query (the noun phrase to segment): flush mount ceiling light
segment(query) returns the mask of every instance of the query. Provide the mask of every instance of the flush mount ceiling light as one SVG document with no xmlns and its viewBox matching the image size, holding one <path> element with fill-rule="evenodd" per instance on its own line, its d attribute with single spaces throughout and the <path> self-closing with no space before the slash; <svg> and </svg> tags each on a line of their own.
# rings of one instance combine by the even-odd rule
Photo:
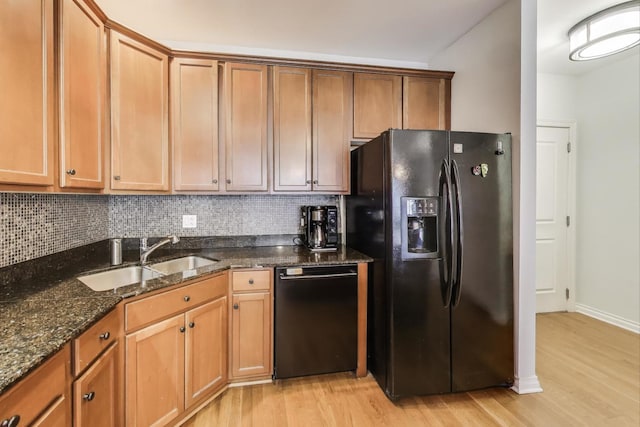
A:
<svg viewBox="0 0 640 427">
<path fill-rule="evenodd" d="M 590 60 L 614 54 L 628 49 L 640 44 L 640 0 L 633 0 L 607 8 L 581 21 L 570 29 L 568 34 L 570 39 L 570 59 L 574 61 Z"/>
</svg>

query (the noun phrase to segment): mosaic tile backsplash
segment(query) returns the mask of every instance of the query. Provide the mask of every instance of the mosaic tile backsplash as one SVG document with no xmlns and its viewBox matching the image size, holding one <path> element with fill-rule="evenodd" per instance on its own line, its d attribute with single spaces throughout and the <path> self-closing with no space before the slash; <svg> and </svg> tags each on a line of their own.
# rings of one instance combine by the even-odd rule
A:
<svg viewBox="0 0 640 427">
<path fill-rule="evenodd" d="M 111 196 L 109 206 L 109 237 L 138 237 L 151 236 L 156 237 L 172 234 L 183 236 L 229 236 L 254 235 L 296 234 L 299 228 L 300 206 L 307 205 L 338 205 L 338 198 L 334 196 L 278 196 L 270 195 L 204 196 L 174 195 L 170 196 Z M 197 215 L 197 228 L 182 228 L 182 215 Z"/>
<path fill-rule="evenodd" d="M 265 195 L 211 196 L 127 196 L 0 193 L 0 268 L 24 261 L 66 250 L 113 237 L 156 237 L 172 234 L 183 236 L 233 236 L 294 234 L 298 233 L 300 213 L 299 207 L 305 205 L 339 204 L 338 197 L 321 195 L 287 196 Z M 197 228 L 182 228 L 182 215 L 197 215 Z"/>
<path fill-rule="evenodd" d="M 9 265 L 77 247 L 108 238 L 109 220 L 109 199 L 105 196 L 33 194 L 17 193 L 0 193 L 0 268 Z"/>
</svg>

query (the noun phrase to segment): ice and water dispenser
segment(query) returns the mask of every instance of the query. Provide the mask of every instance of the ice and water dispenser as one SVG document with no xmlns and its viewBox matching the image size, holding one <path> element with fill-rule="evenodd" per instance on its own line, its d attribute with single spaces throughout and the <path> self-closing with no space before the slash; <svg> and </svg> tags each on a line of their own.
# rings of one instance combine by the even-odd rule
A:
<svg viewBox="0 0 640 427">
<path fill-rule="evenodd" d="M 406 197 L 401 197 L 402 213 L 402 259 L 438 258 L 438 223 L 439 201 L 439 197 L 426 197 L 422 198 Z"/>
</svg>

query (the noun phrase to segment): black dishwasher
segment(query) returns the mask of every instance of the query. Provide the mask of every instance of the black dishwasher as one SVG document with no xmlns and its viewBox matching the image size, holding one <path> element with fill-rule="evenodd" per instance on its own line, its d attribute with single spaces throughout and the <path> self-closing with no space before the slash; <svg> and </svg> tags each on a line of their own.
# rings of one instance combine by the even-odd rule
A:
<svg viewBox="0 0 640 427">
<path fill-rule="evenodd" d="M 355 370 L 357 365 L 357 267 L 353 265 L 333 265 L 329 266 L 282 267 L 276 268 L 275 276 L 274 378 L 286 378 L 309 375 Z"/>
</svg>

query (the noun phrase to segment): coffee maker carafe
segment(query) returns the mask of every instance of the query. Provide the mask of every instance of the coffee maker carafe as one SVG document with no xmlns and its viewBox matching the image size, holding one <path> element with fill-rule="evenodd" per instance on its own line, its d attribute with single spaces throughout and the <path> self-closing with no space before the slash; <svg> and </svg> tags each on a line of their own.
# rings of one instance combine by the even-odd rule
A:
<svg viewBox="0 0 640 427">
<path fill-rule="evenodd" d="M 336 206 L 304 206 L 301 208 L 302 218 L 301 223 L 303 228 L 305 244 L 312 250 L 336 250 L 338 241 L 337 222 L 337 210 Z"/>
</svg>

